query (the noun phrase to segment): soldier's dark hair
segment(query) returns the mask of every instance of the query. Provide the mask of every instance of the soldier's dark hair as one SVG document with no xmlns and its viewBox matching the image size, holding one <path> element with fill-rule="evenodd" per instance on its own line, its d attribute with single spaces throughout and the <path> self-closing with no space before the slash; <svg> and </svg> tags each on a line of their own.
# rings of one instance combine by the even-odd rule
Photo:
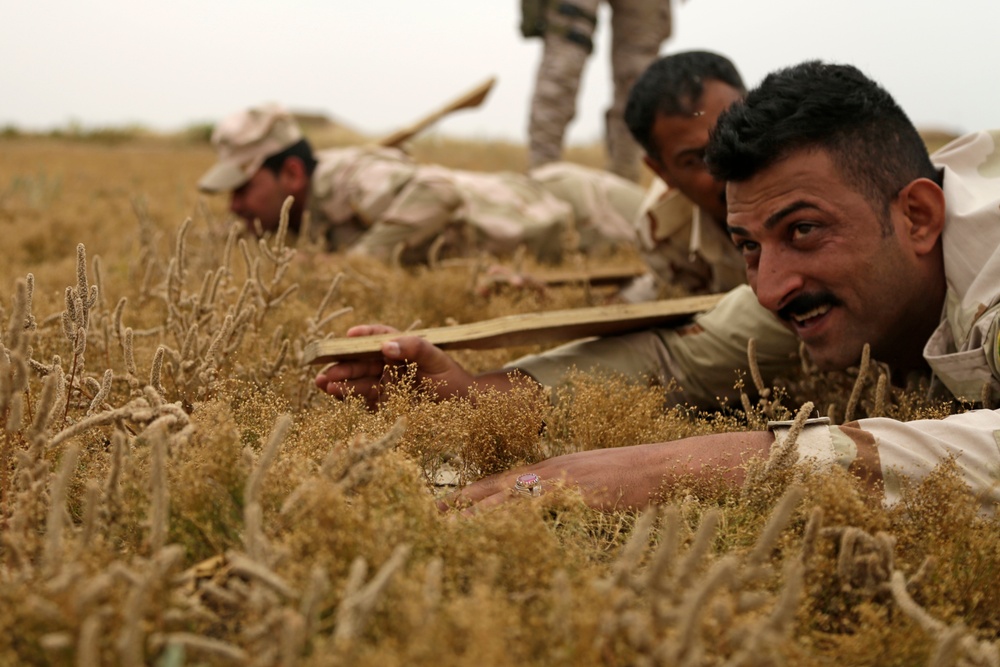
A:
<svg viewBox="0 0 1000 667">
<path fill-rule="evenodd" d="M 659 160 L 659 150 L 652 138 L 652 130 L 657 114 L 668 115 L 689 115 L 694 112 L 703 92 L 705 82 L 713 80 L 724 83 L 744 93 L 746 89 L 740 74 L 730 60 L 718 54 L 706 51 L 687 51 L 664 56 L 653 62 L 636 81 L 630 91 L 624 115 L 625 121 L 632 135 L 652 159 Z"/>
<path fill-rule="evenodd" d="M 311 177 L 317 164 L 311 145 L 305 137 L 294 144 L 285 149 L 266 158 L 262 166 L 276 175 L 280 172 L 285 162 L 289 158 L 294 157 L 300 159 L 304 164 L 307 175 Z"/>
<path fill-rule="evenodd" d="M 733 105 L 721 115 L 706 150 L 706 161 L 712 174 L 719 180 L 744 181 L 796 151 L 815 148 L 827 151 L 846 181 L 864 195 L 875 211 L 882 213 L 884 231 L 889 231 L 888 212 L 891 201 L 906 184 L 918 178 L 928 178 L 939 182 L 937 171 L 931 162 L 925 145 L 913 124 L 888 92 L 853 66 L 809 61 L 770 74 L 740 102 Z"/>
</svg>

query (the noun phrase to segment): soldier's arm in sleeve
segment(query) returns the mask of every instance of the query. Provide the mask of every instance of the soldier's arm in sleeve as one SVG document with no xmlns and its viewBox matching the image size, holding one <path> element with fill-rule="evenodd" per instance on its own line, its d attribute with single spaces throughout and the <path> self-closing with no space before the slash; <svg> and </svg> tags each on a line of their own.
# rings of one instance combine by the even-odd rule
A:
<svg viewBox="0 0 1000 667">
<path fill-rule="evenodd" d="M 1000 501 L 1000 410 L 980 409 L 937 420 L 918 420 L 904 423 L 882 418 L 865 419 L 857 421 L 857 428 L 867 434 L 877 446 L 885 483 L 886 503 L 893 503 L 899 499 L 900 481 L 903 477 L 917 483 L 946 459 L 952 458 L 960 475 L 984 507 Z M 995 306 L 980 317 L 978 324 L 985 333 L 980 340 L 981 346 L 976 348 L 984 355 L 988 371 L 985 386 L 991 389 L 985 392 L 986 399 L 996 399 L 996 388 L 1000 382 L 1000 306 Z"/>
<path fill-rule="evenodd" d="M 657 494 L 680 479 L 705 476 L 735 486 L 745 483 L 745 463 L 752 458 L 764 457 L 790 437 L 791 421 L 772 425 L 770 432 L 740 432 L 703 435 L 668 442 L 576 452 L 485 478 L 461 490 L 443 506 L 472 504 L 482 509 L 509 501 L 515 478 L 530 472 L 541 478 L 543 486 L 566 485 L 578 488 L 587 504 L 599 509 L 641 508 L 656 500 Z M 985 508 L 1000 500 L 997 487 L 1000 464 L 1000 410 L 980 410 L 939 419 L 902 422 L 890 419 L 867 419 L 839 426 L 829 426 L 824 418 L 809 420 L 795 440 L 798 463 L 821 470 L 840 466 L 857 477 L 874 497 L 883 496 L 887 506 L 898 501 L 901 478 L 917 482 L 949 457 L 954 458 L 960 474 Z"/>
<path fill-rule="evenodd" d="M 655 383 L 665 386 L 676 380 L 682 392 L 675 402 L 711 408 L 739 397 L 734 387 L 740 370 L 748 371 L 747 350 L 749 338 L 756 339 L 758 365 L 766 379 L 798 367 L 798 341 L 775 317 L 761 307 L 750 289 L 744 286 L 732 291 L 712 310 L 698 316 L 690 323 L 676 329 L 656 329 L 618 336 L 588 339 L 519 359 L 498 370 L 474 376 L 465 372 L 445 353 L 422 339 L 402 335 L 391 348 L 383 346 L 383 358 L 370 362 L 345 362 L 329 367 L 317 377 L 316 383 L 329 393 L 340 396 L 353 391 L 370 397 L 373 405 L 382 381 L 383 363 L 414 362 L 432 378 L 445 383 L 438 390 L 441 397 L 466 394 L 469 385 L 502 389 L 510 385 L 509 373 L 519 371 L 547 387 L 557 387 L 565 383 L 573 371 L 621 376 L 638 383 Z M 349 337 L 388 332 L 383 328 L 367 326 L 348 330 Z"/>
<path fill-rule="evenodd" d="M 886 505 L 899 501 L 902 479 L 917 483 L 943 462 L 952 458 L 961 477 L 984 506 L 993 504 L 1000 500 L 997 486 L 1000 481 L 1000 411 L 983 409 L 950 416 L 943 419 L 932 419 L 902 422 L 886 418 L 863 419 L 840 428 L 841 432 L 850 433 L 861 452 L 867 447 L 875 450 L 884 482 L 884 492 Z"/>
<path fill-rule="evenodd" d="M 798 366 L 798 339 L 770 313 L 761 307 L 749 286 L 743 286 L 732 291 L 712 310 L 697 316 L 688 324 L 676 328 L 651 330 L 618 336 L 593 339 L 571 343 L 543 353 L 522 358 L 508 364 L 507 369 L 519 369 L 545 386 L 560 386 L 573 369 L 590 374 L 603 373 L 622 376 L 635 382 L 667 385 L 675 379 L 682 391 L 676 402 L 703 407 L 717 407 L 720 399 L 725 403 L 739 398 L 735 386 L 739 371 L 748 371 L 747 349 L 750 337 L 756 340 L 757 360 L 766 381 Z"/>
</svg>

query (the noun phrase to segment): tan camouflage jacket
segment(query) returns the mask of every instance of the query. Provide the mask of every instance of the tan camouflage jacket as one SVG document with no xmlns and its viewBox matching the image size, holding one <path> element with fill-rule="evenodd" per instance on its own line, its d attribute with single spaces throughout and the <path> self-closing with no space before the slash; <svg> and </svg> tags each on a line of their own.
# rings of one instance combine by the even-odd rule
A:
<svg viewBox="0 0 1000 667">
<path fill-rule="evenodd" d="M 438 257 L 469 256 L 482 251 L 507 256 L 523 244 L 542 261 L 557 261 L 562 255 L 566 236 L 573 224 L 572 208 L 523 175 L 508 172 L 484 173 L 453 170 L 433 165 L 418 165 L 396 148 L 358 147 L 323 151 L 318 154 L 319 163 L 312 178 L 309 207 L 311 234 L 324 238 L 331 249 L 350 248 L 352 252 L 376 256 L 388 261 L 394 254 L 407 263 L 426 261 L 432 246 Z"/>
<path fill-rule="evenodd" d="M 944 170 L 944 193 L 948 215 L 942 239 L 946 277 L 948 285 L 945 309 L 941 323 L 926 345 L 923 354 L 938 380 L 956 397 L 973 401 L 980 400 L 985 383 L 991 385 L 994 397 L 1000 393 L 1000 261 L 1000 129 L 963 136 L 932 155 L 933 163 Z"/>
<path fill-rule="evenodd" d="M 663 283 L 681 286 L 691 293 L 714 293 L 727 291 L 745 282 L 745 262 L 720 223 L 716 221 L 676 190 L 670 190 L 658 178 L 650 188 L 642 208 L 643 214 L 634 222 L 645 262 Z"/>
</svg>

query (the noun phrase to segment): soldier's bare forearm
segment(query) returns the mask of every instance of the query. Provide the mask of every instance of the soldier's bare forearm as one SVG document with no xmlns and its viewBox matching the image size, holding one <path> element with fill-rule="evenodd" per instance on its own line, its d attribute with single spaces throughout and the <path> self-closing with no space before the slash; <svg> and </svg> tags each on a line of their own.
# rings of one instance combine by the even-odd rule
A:
<svg viewBox="0 0 1000 667">
<path fill-rule="evenodd" d="M 518 477 L 530 473 L 537 475 L 544 488 L 566 485 L 578 488 L 589 505 L 604 510 L 644 507 L 656 501 L 661 491 L 684 479 L 713 479 L 734 487 L 743 483 L 745 475 L 744 465 L 753 458 L 767 455 L 775 437 L 769 432 L 741 432 L 697 436 L 675 441 L 579 452 L 546 460 L 534 465 L 488 477 L 463 489 L 453 500 L 458 506 L 470 503 L 481 509 L 503 503 L 514 497 L 511 492 Z"/>
</svg>

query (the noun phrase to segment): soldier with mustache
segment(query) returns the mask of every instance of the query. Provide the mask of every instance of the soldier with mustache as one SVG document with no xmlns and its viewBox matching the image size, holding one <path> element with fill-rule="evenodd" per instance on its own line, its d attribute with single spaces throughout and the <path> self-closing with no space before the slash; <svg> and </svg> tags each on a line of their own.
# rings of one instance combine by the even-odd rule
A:
<svg viewBox="0 0 1000 667">
<path fill-rule="evenodd" d="M 865 343 L 896 379 L 917 373 L 930 377 L 932 390 L 970 403 L 1000 393 L 1000 131 L 978 132 L 958 139 L 931 156 L 905 113 L 883 88 L 853 67 L 811 61 L 772 73 L 742 101 L 721 115 L 705 156 L 713 175 L 727 183 L 727 227 L 746 264 L 749 286 L 732 291 L 717 308 L 695 319 L 684 334 L 658 334 L 662 344 L 637 356 L 659 357 L 662 374 L 706 384 L 731 375 L 739 363 L 702 358 L 692 367 L 691 342 L 708 336 L 719 349 L 744 350 L 749 337 L 762 341 L 772 356 L 791 355 L 800 340 L 812 361 L 822 369 L 842 369 L 858 363 Z M 999 500 L 993 473 L 1000 465 L 995 433 L 1000 432 L 1000 410 L 980 409 L 937 420 L 902 422 L 881 417 L 836 426 L 818 421 L 806 426 L 798 440 L 799 455 L 822 465 L 840 465 L 863 478 L 890 503 L 898 499 L 900 477 L 918 480 L 949 457 L 983 504 Z M 589 504 L 602 508 L 639 507 L 652 501 L 661 487 L 682 475 L 714 475 L 737 485 L 743 480 L 745 460 L 765 455 L 789 427 L 780 425 L 770 431 L 705 435 L 678 441 L 576 453 L 482 480 L 461 491 L 461 498 L 486 506 L 506 501 L 522 479 L 563 481 L 579 486 Z M 403 336 L 382 346 L 384 362 L 416 362 L 420 373 L 439 382 L 442 395 L 464 395 L 470 386 L 503 386 L 511 381 L 508 370 L 472 377 L 445 354 L 419 338 Z M 369 393 L 383 360 L 375 364 L 348 363 L 332 367 L 317 379 L 320 386 L 337 395 L 350 390 Z M 599 340 L 601 346 L 635 346 L 632 337 Z M 545 385 L 549 376 L 529 364 L 523 370 Z"/>
</svg>

